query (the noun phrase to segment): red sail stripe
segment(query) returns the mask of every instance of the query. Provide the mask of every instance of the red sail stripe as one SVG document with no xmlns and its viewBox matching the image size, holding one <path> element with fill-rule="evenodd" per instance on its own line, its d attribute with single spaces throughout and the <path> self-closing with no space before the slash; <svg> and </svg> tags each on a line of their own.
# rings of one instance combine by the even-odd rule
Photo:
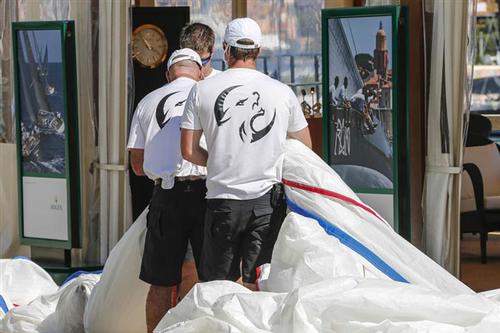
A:
<svg viewBox="0 0 500 333">
<path fill-rule="evenodd" d="M 370 213 L 380 220 L 383 221 L 383 220 L 374 210 L 367 206 L 351 198 L 341 194 L 335 192 L 320 188 L 300 183 L 288 180 L 283 178 L 282 181 L 285 185 L 296 188 L 316 193 L 335 198 L 344 201 L 361 208 Z"/>
</svg>

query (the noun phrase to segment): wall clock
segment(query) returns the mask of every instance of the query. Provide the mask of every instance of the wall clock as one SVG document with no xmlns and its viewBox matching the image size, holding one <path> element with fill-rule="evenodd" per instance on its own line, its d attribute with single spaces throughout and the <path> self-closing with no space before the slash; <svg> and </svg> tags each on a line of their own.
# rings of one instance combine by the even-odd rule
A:
<svg viewBox="0 0 500 333">
<path fill-rule="evenodd" d="M 133 106 L 134 110 L 141 99 L 150 92 L 162 86 L 166 83 L 165 73 L 166 69 L 166 62 L 172 51 L 179 48 L 179 35 L 181 30 L 190 20 L 189 7 L 132 7 L 132 30 L 131 39 L 134 75 L 134 87 Z M 137 218 L 148 204 L 152 194 L 153 182 L 144 176 L 138 176 L 131 172 L 129 172 L 132 197 L 133 220 Z M 133 114 L 129 114 L 129 126 Z M 164 48 L 160 42 L 164 39 Z M 158 53 L 152 51 L 157 49 Z M 157 54 L 162 54 L 161 58 Z"/>
<path fill-rule="evenodd" d="M 160 28 L 152 24 L 142 24 L 133 31 L 132 38 L 132 55 L 133 59 L 143 66 L 152 69 L 158 67 L 165 61 L 168 50 L 168 43 L 164 33 Z"/>
</svg>

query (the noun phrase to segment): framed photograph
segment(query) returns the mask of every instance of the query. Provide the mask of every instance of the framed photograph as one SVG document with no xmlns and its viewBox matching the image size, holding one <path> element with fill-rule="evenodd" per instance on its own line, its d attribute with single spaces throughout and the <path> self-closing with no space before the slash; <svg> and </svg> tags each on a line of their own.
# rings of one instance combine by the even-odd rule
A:
<svg viewBox="0 0 500 333">
<path fill-rule="evenodd" d="M 51 22 L 17 22 L 12 25 L 16 108 L 16 118 L 19 182 L 20 233 L 22 244 L 68 248 L 79 244 L 80 198 L 78 124 L 74 36 L 74 25 L 71 21 Z"/>
<path fill-rule="evenodd" d="M 402 202 L 401 191 L 406 185 L 405 175 L 408 168 L 400 158 L 401 150 L 407 148 L 407 131 L 405 119 L 407 119 L 405 70 L 406 62 L 406 35 L 402 18 L 402 8 L 398 6 L 384 6 L 341 9 L 326 9 L 322 11 L 323 35 L 323 96 L 324 156 L 326 161 L 359 196 L 365 202 L 374 208 L 398 230 L 402 215 L 401 206 Z"/>
</svg>

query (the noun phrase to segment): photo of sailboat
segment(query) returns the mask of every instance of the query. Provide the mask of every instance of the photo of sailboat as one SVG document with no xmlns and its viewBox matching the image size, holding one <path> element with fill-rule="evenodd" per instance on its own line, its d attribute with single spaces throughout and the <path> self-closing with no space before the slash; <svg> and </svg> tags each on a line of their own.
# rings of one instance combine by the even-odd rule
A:
<svg viewBox="0 0 500 333">
<path fill-rule="evenodd" d="M 54 173 L 63 174 L 65 170 L 65 136 L 62 53 L 60 30 L 19 30 L 17 34 L 18 73 L 20 97 L 20 117 L 22 164 L 23 172 L 36 173 Z"/>
<path fill-rule="evenodd" d="M 374 16 L 368 17 L 333 18 L 328 20 L 328 59 L 329 67 L 328 78 L 329 86 L 328 125 L 330 130 L 329 141 L 329 163 L 335 169 L 348 185 L 354 188 L 385 189 L 392 189 L 394 180 L 393 171 L 392 94 L 392 16 Z"/>
</svg>

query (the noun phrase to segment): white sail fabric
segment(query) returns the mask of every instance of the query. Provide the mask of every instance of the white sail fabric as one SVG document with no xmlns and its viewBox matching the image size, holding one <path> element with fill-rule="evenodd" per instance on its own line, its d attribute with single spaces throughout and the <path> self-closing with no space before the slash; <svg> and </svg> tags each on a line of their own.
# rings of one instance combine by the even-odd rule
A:
<svg viewBox="0 0 500 333">
<path fill-rule="evenodd" d="M 63 285 L 54 292 L 41 295 L 36 298 L 26 305 L 11 308 L 0 322 L 0 332 L 5 333 L 83 333 L 83 317 L 86 304 L 94 286 L 99 279 L 99 274 L 82 274 Z"/>
<path fill-rule="evenodd" d="M 88 303 L 84 318 L 85 332 L 90 333 L 125 333 L 146 332 L 145 306 L 146 298 L 150 285 L 139 279 L 140 268 L 146 233 L 146 218 L 148 210 L 146 208 L 112 250 L 105 264 L 101 279 L 94 289 Z"/>
<path fill-rule="evenodd" d="M 333 170 L 316 155 L 298 141 L 289 140 L 287 144 L 283 172 L 289 206 L 292 211 L 285 220 L 274 249 L 269 277 L 258 284 L 268 291 L 253 293 L 239 285 L 228 281 L 215 281 L 196 285 L 193 289 L 178 305 L 167 313 L 153 332 L 159 333 L 186 333 L 207 332 L 206 327 L 227 332 L 271 332 L 286 333 L 355 332 L 496 332 L 500 324 L 500 304 L 497 291 L 480 294 L 475 293 L 401 237 L 373 211 L 362 203 Z"/>
<path fill-rule="evenodd" d="M 330 237 L 317 222 L 291 212 L 287 217 L 274 252 L 271 273 L 275 270 L 292 279 L 286 285 L 294 285 L 292 290 L 285 292 L 252 292 L 236 283 L 228 281 L 215 281 L 196 285 L 180 303 L 166 314 L 155 329 L 154 333 L 199 333 L 212 332 L 265 333 L 376 332 L 471 332 L 492 333 L 497 331 L 500 324 L 500 303 L 491 295 L 446 293 L 422 286 L 373 277 L 372 273 L 356 268 L 364 264 L 355 257 L 350 261 L 336 260 L 345 256 L 345 248 L 337 259 L 337 251 L 330 252 L 325 240 Z M 307 249 L 304 256 L 297 256 L 290 246 L 298 242 L 301 249 Z M 288 256 L 289 268 L 278 264 L 274 258 L 277 253 L 282 259 Z"/>
<path fill-rule="evenodd" d="M 5 333 L 72 333 L 83 332 L 83 316 L 87 300 L 94 286 L 101 276 L 97 274 L 83 274 L 72 279 L 59 288 L 47 272 L 35 263 L 27 259 L 18 258 L 16 259 L 0 259 L 0 311 L 0 332 Z"/>
<path fill-rule="evenodd" d="M 314 216 L 321 220 L 325 228 L 330 229 L 334 236 L 351 249 L 359 258 L 365 266 L 380 277 L 385 276 L 397 281 L 406 282 L 450 293 L 471 293 L 471 290 L 394 231 L 380 216 L 369 207 L 365 206 L 356 195 L 327 164 L 310 150 L 305 148 L 300 142 L 293 140 L 287 142 L 283 172 L 283 181 L 285 185 L 289 208 L 303 215 L 310 217 Z M 292 182 L 329 192 L 325 194 L 317 193 L 292 185 Z M 271 278 L 273 273 L 271 269 Z"/>
<path fill-rule="evenodd" d="M 30 260 L 22 258 L 14 259 L 0 259 L 0 293 L 6 296 L 13 304 L 20 305 L 26 305 L 40 295 L 49 294 L 57 291 L 58 287 L 49 274 L 42 268 Z"/>
</svg>

